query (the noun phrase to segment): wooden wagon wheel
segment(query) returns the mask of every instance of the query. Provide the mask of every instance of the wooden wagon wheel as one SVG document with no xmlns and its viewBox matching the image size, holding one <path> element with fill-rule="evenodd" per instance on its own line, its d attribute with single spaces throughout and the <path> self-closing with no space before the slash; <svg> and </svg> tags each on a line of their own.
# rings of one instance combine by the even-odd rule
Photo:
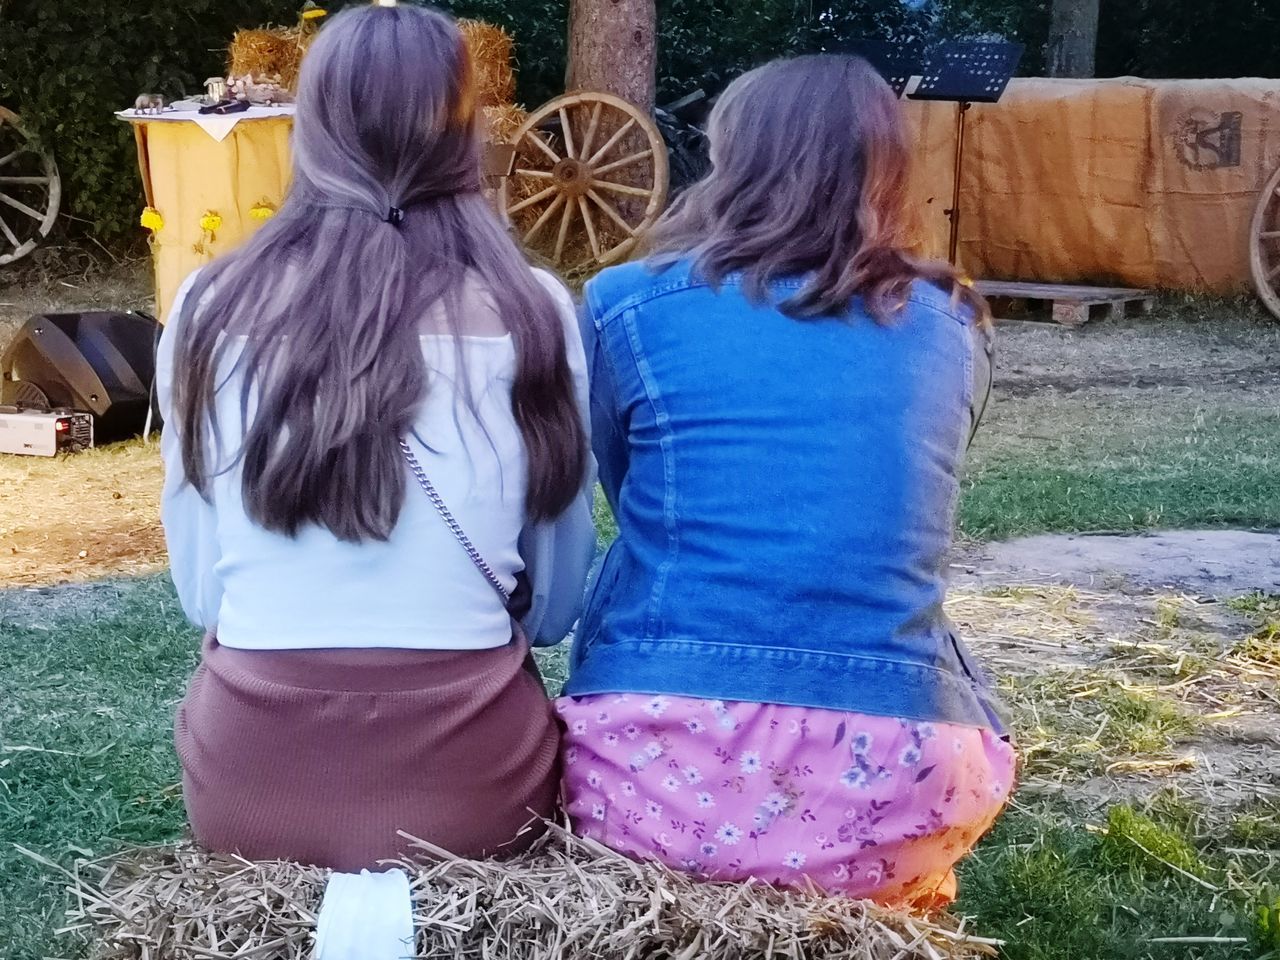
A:
<svg viewBox="0 0 1280 960">
<path fill-rule="evenodd" d="M 500 201 L 523 243 L 567 274 L 617 262 L 626 255 L 662 212 L 668 191 L 668 157 L 665 143 L 653 120 L 626 101 L 609 94 L 582 92 L 556 98 L 532 113 L 510 139 L 516 151 L 514 172 L 503 181 Z"/>
<path fill-rule="evenodd" d="M 0 265 L 8 264 L 30 253 L 53 228 L 60 207 L 61 181 L 52 154 L 41 148 L 35 140 L 23 127 L 18 115 L 0 106 Z"/>
<path fill-rule="evenodd" d="M 1280 319 L 1280 168 L 1269 179 L 1261 194 L 1253 215 L 1250 231 L 1250 266 L 1256 289 L 1263 302 L 1273 315 Z"/>
</svg>

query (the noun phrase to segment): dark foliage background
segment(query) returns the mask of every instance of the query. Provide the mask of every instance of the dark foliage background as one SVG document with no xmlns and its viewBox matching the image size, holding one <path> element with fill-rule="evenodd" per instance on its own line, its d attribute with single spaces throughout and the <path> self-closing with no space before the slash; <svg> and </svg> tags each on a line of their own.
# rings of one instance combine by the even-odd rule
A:
<svg viewBox="0 0 1280 960">
<path fill-rule="evenodd" d="M 205 77 L 222 72 L 225 47 L 235 28 L 293 21 L 300 0 L 34 0 L 0 0 L 0 103 L 16 110 L 56 153 L 64 181 L 64 207 L 71 226 L 109 242 L 135 237 L 140 193 L 130 131 L 111 115 L 143 92 L 198 92 Z M 1049 17 L 1049 0 L 751 0 L 659 0 L 659 99 L 673 99 L 699 86 L 713 92 L 745 68 L 781 54 L 834 48 L 859 37 L 1002 36 L 1022 40 L 1028 47 L 1023 73 L 1040 73 Z M 1099 51 L 1099 75 L 1135 74 L 1153 77 L 1280 76 L 1280 4 L 1271 0 L 1102 0 Z M 543 102 L 562 90 L 568 0 L 444 0 L 441 5 L 459 15 L 480 17 L 503 25 L 517 38 L 521 98 L 528 106 Z"/>
</svg>

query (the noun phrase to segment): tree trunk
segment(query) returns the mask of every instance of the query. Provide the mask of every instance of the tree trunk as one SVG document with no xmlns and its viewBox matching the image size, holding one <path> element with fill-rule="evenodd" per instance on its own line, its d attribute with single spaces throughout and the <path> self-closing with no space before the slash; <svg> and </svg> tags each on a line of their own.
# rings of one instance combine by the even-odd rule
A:
<svg viewBox="0 0 1280 960">
<path fill-rule="evenodd" d="M 1051 25 L 1047 51 L 1048 75 L 1052 77 L 1089 78 L 1094 77 L 1099 15 L 1099 0 L 1053 0 Z"/>
<path fill-rule="evenodd" d="M 566 92 L 585 90 L 614 94 L 650 113 L 655 105 L 656 48 L 656 17 L 655 0 L 570 0 Z"/>
</svg>

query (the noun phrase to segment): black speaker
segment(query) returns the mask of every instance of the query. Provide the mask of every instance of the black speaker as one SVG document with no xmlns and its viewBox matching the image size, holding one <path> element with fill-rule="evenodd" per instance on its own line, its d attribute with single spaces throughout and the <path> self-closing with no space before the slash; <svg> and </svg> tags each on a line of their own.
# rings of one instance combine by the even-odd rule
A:
<svg viewBox="0 0 1280 960">
<path fill-rule="evenodd" d="M 155 365 L 155 350 L 161 328 L 154 318 L 138 312 L 90 312 L 37 315 L 23 324 L 0 359 L 0 403 L 88 411 L 95 417 L 95 442 L 104 443 L 141 434 L 151 405 Z"/>
</svg>

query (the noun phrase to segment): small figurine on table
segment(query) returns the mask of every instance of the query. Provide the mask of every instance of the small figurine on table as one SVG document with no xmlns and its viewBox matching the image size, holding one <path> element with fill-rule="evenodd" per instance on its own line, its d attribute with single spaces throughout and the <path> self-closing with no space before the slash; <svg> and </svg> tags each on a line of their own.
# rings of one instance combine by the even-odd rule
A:
<svg viewBox="0 0 1280 960">
<path fill-rule="evenodd" d="M 139 114 L 159 115 L 164 112 L 166 106 L 164 98 L 157 94 L 142 94 L 135 100 L 135 112 Z"/>
</svg>

